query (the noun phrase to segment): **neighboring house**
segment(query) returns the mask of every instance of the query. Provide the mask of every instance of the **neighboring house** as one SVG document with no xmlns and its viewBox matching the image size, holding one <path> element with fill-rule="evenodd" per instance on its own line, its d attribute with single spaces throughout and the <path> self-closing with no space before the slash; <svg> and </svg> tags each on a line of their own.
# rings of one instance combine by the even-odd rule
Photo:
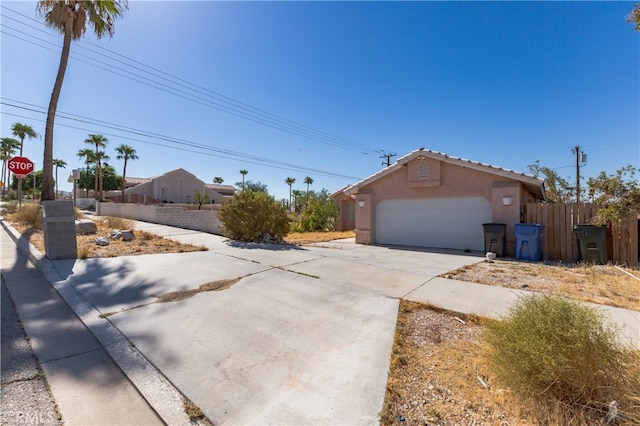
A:
<svg viewBox="0 0 640 426">
<path fill-rule="evenodd" d="M 544 181 L 533 176 L 420 148 L 399 159 L 396 163 L 361 181 L 343 188 L 333 195 L 340 209 L 340 222 L 342 229 L 355 229 L 356 243 L 414 246 L 484 251 L 484 223 L 506 223 L 507 251 L 512 256 L 514 244 L 514 224 L 521 222 L 524 203 L 545 200 Z"/>
<path fill-rule="evenodd" d="M 105 197 L 116 202 L 129 202 L 147 204 L 162 202 L 171 203 L 191 203 L 195 191 L 204 192 L 208 195 L 213 203 L 220 204 L 235 192 L 234 186 L 207 184 L 182 168 L 154 177 L 146 178 L 126 178 L 124 200 L 121 200 L 121 191 L 109 191 Z"/>
</svg>

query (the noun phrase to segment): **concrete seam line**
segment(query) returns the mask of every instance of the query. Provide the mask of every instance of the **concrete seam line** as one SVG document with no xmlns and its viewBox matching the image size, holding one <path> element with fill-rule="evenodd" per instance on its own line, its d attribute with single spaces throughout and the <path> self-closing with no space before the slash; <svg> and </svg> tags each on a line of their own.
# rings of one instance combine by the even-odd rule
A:
<svg viewBox="0 0 640 426">
<path fill-rule="evenodd" d="M 182 406 L 182 395 L 140 352 L 134 349 L 129 341 L 108 319 L 99 317 L 99 311 L 65 279 L 51 280 L 52 271 L 44 271 L 46 265 L 58 275 L 60 274 L 51 261 L 43 255 L 43 259 L 37 259 L 32 251 L 39 252 L 32 244 L 21 244 L 21 240 L 17 236 L 17 231 L 3 220 L 2 225 L 14 241 L 19 249 L 28 254 L 28 258 L 45 277 L 49 283 L 98 341 L 114 362 L 158 415 L 168 424 L 175 425 L 187 425 L 191 424 Z"/>
</svg>

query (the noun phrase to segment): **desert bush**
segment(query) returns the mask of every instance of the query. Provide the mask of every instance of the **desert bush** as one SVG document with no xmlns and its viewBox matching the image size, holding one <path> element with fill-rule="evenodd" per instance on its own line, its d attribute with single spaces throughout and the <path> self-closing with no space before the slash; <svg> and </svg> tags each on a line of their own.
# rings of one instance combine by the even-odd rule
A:
<svg viewBox="0 0 640 426">
<path fill-rule="evenodd" d="M 111 229 L 126 230 L 133 229 L 133 224 L 131 220 L 125 218 L 110 216 L 106 216 L 102 219 L 105 226 Z"/>
<path fill-rule="evenodd" d="M 219 209 L 218 216 L 223 225 L 225 235 L 230 238 L 243 241 L 262 242 L 266 240 L 281 240 L 289 231 L 289 222 L 286 209 L 271 196 L 266 193 L 247 190 L 242 190 L 236 194 Z"/>
<path fill-rule="evenodd" d="M 13 220 L 25 226 L 30 227 L 34 229 L 42 229 L 42 213 L 41 208 L 39 204 L 23 204 L 22 208 L 16 211 L 12 216 L 12 220 Z"/>
<path fill-rule="evenodd" d="M 335 226 L 338 216 L 338 209 L 336 204 L 327 191 L 324 190 L 317 194 L 313 194 L 308 200 L 303 210 L 294 223 L 294 230 L 298 232 L 306 232 L 321 231 L 325 232 L 335 230 Z"/>
<path fill-rule="evenodd" d="M 632 399 L 638 390 L 638 353 L 620 342 L 617 329 L 605 322 L 602 312 L 577 302 L 548 295 L 535 295 L 520 299 L 503 320 L 488 324 L 483 337 L 485 345 L 483 355 L 497 382 L 509 388 L 525 400 L 548 401 L 555 407 L 562 406 L 570 410 L 589 410 L 606 413 L 610 401 L 617 400 L 622 411 L 634 405 Z"/>
</svg>

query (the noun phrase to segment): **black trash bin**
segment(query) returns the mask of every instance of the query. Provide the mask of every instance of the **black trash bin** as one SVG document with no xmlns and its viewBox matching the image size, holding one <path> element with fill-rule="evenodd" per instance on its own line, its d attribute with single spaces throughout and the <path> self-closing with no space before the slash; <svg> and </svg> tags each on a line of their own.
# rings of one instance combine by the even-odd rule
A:
<svg viewBox="0 0 640 426">
<path fill-rule="evenodd" d="M 576 236 L 578 248 L 579 260 L 600 264 L 607 264 L 606 227 L 593 225 L 577 225 L 574 229 Z"/>
<path fill-rule="evenodd" d="M 516 246 L 515 255 L 517 260 L 540 261 L 542 256 L 541 249 L 542 232 L 544 228 L 544 225 L 536 224 L 515 224 L 515 230 Z"/>
<path fill-rule="evenodd" d="M 483 223 L 484 235 L 484 244 L 485 252 L 490 252 L 495 253 L 497 257 L 504 257 L 506 254 L 506 224 L 498 223 Z"/>
</svg>

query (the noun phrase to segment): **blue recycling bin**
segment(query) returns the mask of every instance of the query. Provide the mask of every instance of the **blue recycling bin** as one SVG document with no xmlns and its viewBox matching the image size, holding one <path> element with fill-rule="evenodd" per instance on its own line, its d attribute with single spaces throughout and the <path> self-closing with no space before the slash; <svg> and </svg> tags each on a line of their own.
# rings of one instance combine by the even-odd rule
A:
<svg viewBox="0 0 640 426">
<path fill-rule="evenodd" d="M 542 255 L 541 250 L 541 243 L 544 226 L 539 224 L 515 224 L 515 235 L 516 243 L 515 256 L 517 260 L 537 261 L 541 260 Z"/>
</svg>

